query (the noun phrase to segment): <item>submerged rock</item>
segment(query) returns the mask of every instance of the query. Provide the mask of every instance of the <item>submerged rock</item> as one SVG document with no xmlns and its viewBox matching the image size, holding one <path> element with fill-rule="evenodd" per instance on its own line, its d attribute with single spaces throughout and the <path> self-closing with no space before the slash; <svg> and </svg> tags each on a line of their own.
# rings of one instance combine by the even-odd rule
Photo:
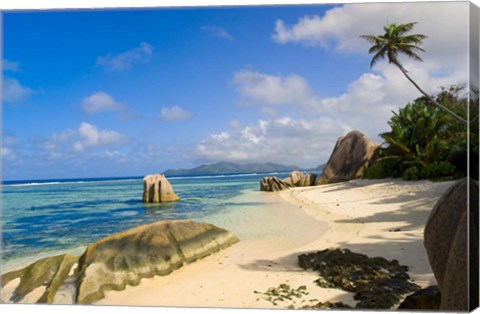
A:
<svg viewBox="0 0 480 314">
<path fill-rule="evenodd" d="M 169 182 L 164 175 L 158 174 L 144 176 L 143 182 L 144 186 L 143 197 L 143 202 L 148 203 L 173 202 L 180 199 L 175 193 L 172 187 Z"/>
<path fill-rule="evenodd" d="M 54 298 L 58 290 L 63 284 L 67 278 L 71 276 L 71 269 L 78 262 L 78 257 L 66 254 L 44 258 L 37 261 L 22 269 L 3 274 L 1 278 L 2 289 L 9 283 L 16 279 L 20 279 L 19 284 L 15 287 L 11 296 L 8 300 L 1 300 L 5 302 L 12 302 L 17 303 L 21 301 L 30 293 L 39 288 L 44 288 L 44 291 L 35 303 L 53 303 Z"/>
<path fill-rule="evenodd" d="M 359 131 L 352 131 L 345 136 L 338 139 L 333 151 L 321 175 L 315 184 L 323 184 L 341 182 L 361 178 L 365 170 L 368 166 L 378 145 L 372 141 Z"/>
<path fill-rule="evenodd" d="M 103 298 L 106 290 L 123 290 L 126 285 L 138 285 L 141 279 L 156 276 L 164 276 L 179 268 L 183 265 L 204 257 L 227 247 L 237 242 L 237 238 L 229 232 L 210 224 L 187 221 L 162 221 L 144 225 L 107 237 L 88 247 L 80 259 L 77 281 L 77 294 L 76 303 L 83 304 L 93 303 Z"/>
<path fill-rule="evenodd" d="M 364 308 L 389 309 L 400 301 L 402 296 L 406 294 L 421 289 L 418 285 L 411 283 L 407 273 L 408 267 L 399 265 L 398 261 L 394 260 L 390 261 L 380 257 L 370 258 L 363 254 L 354 253 L 347 249 L 341 250 L 342 249 L 329 250 L 328 249 L 314 253 L 303 254 L 298 256 L 299 266 L 305 269 L 310 268 L 320 273 L 320 277 L 315 282 L 320 286 L 326 288 L 338 288 L 355 293 L 354 299 L 359 301 L 355 308 Z"/>
<path fill-rule="evenodd" d="M 467 311 L 477 306 L 479 294 L 478 285 L 478 227 L 478 181 L 464 179 L 455 184 L 446 191 L 435 205 L 428 219 L 424 232 L 424 243 L 432 270 L 439 285 L 442 296 L 440 311 Z M 466 193 L 470 188 L 470 194 Z"/>
</svg>

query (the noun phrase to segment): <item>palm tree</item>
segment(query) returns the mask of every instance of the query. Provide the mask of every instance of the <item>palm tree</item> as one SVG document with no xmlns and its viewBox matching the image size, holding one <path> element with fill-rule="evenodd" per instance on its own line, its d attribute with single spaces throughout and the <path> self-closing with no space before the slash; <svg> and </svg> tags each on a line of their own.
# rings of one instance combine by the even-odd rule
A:
<svg viewBox="0 0 480 314">
<path fill-rule="evenodd" d="M 411 23 L 401 24 L 398 25 L 394 23 L 384 27 L 385 34 L 381 35 L 361 35 L 360 37 L 365 39 L 374 45 L 369 49 L 369 53 L 375 53 L 372 59 L 370 66 L 372 68 L 376 63 L 382 59 L 387 58 L 390 64 L 393 64 L 398 67 L 407 79 L 435 106 L 447 112 L 459 121 L 466 124 L 467 121 L 446 107 L 440 104 L 424 91 L 419 86 L 408 74 L 408 72 L 397 59 L 398 54 L 403 54 L 417 61 L 423 61 L 417 54 L 418 51 L 424 52 L 425 50 L 420 46 L 422 42 L 427 36 L 420 34 L 416 34 L 404 35 L 411 31 L 417 23 L 412 21 Z"/>
</svg>

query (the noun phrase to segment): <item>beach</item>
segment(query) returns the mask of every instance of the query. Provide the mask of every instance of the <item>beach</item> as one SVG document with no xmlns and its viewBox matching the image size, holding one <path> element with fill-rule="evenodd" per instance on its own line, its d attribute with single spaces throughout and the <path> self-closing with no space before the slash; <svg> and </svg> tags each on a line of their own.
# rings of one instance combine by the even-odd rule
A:
<svg viewBox="0 0 480 314">
<path fill-rule="evenodd" d="M 284 228 L 288 228 L 290 233 L 297 231 L 303 235 L 292 240 L 282 238 L 278 240 L 272 232 L 271 237 L 243 240 L 227 249 L 185 266 L 164 277 L 156 277 L 142 280 L 137 287 L 128 286 L 124 291 L 108 291 L 105 298 L 95 303 L 101 305 L 180 306 L 189 307 L 262 308 L 299 308 L 321 302 L 341 302 L 354 306 L 353 294 L 337 289 L 324 289 L 314 284 L 319 275 L 312 271 L 305 271 L 298 266 L 297 256 L 306 252 L 313 252 L 329 248 L 347 248 L 354 252 L 366 254 L 370 257 L 380 256 L 390 260 L 397 259 L 401 265 L 408 266 L 411 280 L 423 288 L 436 283 L 423 245 L 423 230 L 430 212 L 444 191 L 455 182 L 405 181 L 394 179 L 376 180 L 353 180 L 348 182 L 301 188 L 296 188 L 270 194 L 293 211 L 284 217 Z M 271 303 L 263 293 L 284 283 L 295 289 L 304 285 L 309 294 L 299 298 Z M 304 226 L 305 215 L 320 224 Z M 292 219 L 292 215 L 298 215 L 299 220 Z M 270 224 L 268 220 L 261 222 L 266 226 Z"/>
</svg>

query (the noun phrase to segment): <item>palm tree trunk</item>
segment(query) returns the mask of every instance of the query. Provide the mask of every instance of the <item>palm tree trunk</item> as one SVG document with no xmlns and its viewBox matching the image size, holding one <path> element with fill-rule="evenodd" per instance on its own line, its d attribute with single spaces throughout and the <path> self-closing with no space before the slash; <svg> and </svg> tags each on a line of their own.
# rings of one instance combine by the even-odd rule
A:
<svg viewBox="0 0 480 314">
<path fill-rule="evenodd" d="M 439 108 L 447 112 L 451 115 L 457 120 L 465 124 L 469 124 L 467 120 L 461 117 L 446 107 L 440 104 L 436 101 L 429 95 L 423 90 L 419 87 L 417 83 L 409 76 L 407 72 L 403 67 L 397 60 L 393 60 L 394 64 L 399 68 L 404 75 L 417 89 L 418 90 L 434 105 Z"/>
</svg>

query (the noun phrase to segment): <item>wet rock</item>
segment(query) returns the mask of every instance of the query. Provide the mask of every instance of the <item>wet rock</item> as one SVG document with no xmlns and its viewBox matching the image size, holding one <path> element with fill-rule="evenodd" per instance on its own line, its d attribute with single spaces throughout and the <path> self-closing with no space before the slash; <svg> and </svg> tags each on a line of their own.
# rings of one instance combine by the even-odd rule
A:
<svg viewBox="0 0 480 314">
<path fill-rule="evenodd" d="M 420 290 L 406 297 L 398 307 L 399 310 L 439 310 L 441 301 L 441 293 L 438 286 L 434 285 Z"/>
<path fill-rule="evenodd" d="M 416 291 L 421 287 L 409 281 L 409 276 L 407 273 L 408 267 L 399 265 L 398 260 L 389 261 L 380 257 L 371 258 L 363 254 L 354 253 L 347 249 L 342 249 L 329 250 L 328 249 L 314 253 L 303 254 L 297 257 L 301 268 L 308 269 L 312 269 L 319 272 L 320 276 L 316 283 L 320 286 L 326 288 L 339 288 L 346 291 L 355 293 L 354 299 L 358 301 L 356 308 L 366 308 L 389 309 L 400 301 L 403 295 Z"/>
</svg>

